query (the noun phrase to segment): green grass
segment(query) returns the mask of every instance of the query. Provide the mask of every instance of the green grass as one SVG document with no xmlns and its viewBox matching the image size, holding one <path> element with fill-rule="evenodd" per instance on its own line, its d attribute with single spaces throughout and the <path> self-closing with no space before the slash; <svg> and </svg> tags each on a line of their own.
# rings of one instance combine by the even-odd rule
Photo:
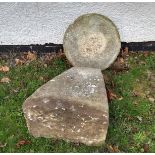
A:
<svg viewBox="0 0 155 155">
<path fill-rule="evenodd" d="M 83 144 L 77 144 L 66 142 L 62 140 L 58 140 L 42 138 L 35 138 L 29 134 L 23 114 L 22 109 L 22 105 L 25 99 L 31 95 L 36 89 L 49 80 L 66 70 L 70 67 L 63 58 L 58 58 L 54 60 L 45 67 L 43 62 L 38 59 L 26 65 L 23 65 L 11 67 L 9 72 L 5 73 L 0 73 L 0 79 L 6 76 L 11 79 L 11 83 L 0 83 L 0 144 L 6 144 L 6 146 L 0 148 L 0 152 L 110 152 L 109 146 L 116 147 L 122 152 L 144 152 L 143 145 L 145 144 L 149 144 L 149 152 L 155 152 L 155 103 L 151 103 L 146 96 L 145 92 L 148 90 L 150 91 L 149 82 L 147 79 L 147 71 L 151 71 L 155 70 L 155 54 L 152 53 L 145 57 L 141 54 L 130 55 L 128 59 L 129 69 L 128 71 L 121 72 L 114 74 L 112 70 L 109 69 L 103 72 L 105 76 L 106 74 L 115 85 L 113 91 L 119 96 L 123 98 L 120 100 L 116 99 L 109 103 L 110 115 L 110 122 L 106 142 L 103 146 L 87 146 Z M 21 145 L 20 148 L 16 147 L 17 142 L 23 139 L 24 140 L 30 141 L 30 144 Z M 140 94 L 137 96 L 133 96 L 133 91 L 136 91 Z M 0 65 L 5 65 L 7 61 L 1 60 Z M 112 86 L 107 84 L 108 88 Z"/>
</svg>

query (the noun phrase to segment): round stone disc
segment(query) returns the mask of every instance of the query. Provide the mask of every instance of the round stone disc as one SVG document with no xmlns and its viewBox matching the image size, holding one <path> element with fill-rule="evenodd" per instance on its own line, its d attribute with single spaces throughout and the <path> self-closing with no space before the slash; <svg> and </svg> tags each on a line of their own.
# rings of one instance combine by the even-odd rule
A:
<svg viewBox="0 0 155 155">
<path fill-rule="evenodd" d="M 113 63 L 120 51 L 121 44 L 120 39 L 120 37 L 117 29 L 113 22 L 105 16 L 98 14 L 90 13 L 92 14 L 86 14 L 79 17 L 75 20 L 73 24 L 69 25 L 69 26 L 65 33 L 63 41 L 64 53 L 65 51 L 66 56 L 73 66 L 84 67 L 98 68 L 103 70 L 107 68 Z"/>
</svg>

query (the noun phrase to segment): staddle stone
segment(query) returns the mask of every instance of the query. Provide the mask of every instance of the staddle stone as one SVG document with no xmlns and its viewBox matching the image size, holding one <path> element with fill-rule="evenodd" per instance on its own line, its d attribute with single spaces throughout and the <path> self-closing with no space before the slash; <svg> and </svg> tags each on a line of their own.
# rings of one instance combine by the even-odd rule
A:
<svg viewBox="0 0 155 155">
<path fill-rule="evenodd" d="M 61 139 L 74 142 L 79 142 L 83 143 L 87 145 L 96 145 L 104 143 L 106 137 L 109 121 L 108 103 L 104 80 L 100 69 L 89 68 L 79 67 L 73 67 L 68 70 L 57 76 L 42 86 L 38 89 L 28 98 L 26 100 L 23 105 L 24 116 L 25 116 L 29 132 L 36 137 L 41 137 Z"/>
<path fill-rule="evenodd" d="M 79 17 L 74 21 L 74 23 L 69 26 L 65 33 L 63 43 L 64 51 L 67 57 L 74 67 L 75 66 L 82 67 L 99 68 L 103 70 L 107 68 L 113 63 L 120 51 L 121 44 L 120 39 L 120 37 L 117 29 L 113 22 L 111 20 L 104 16 L 99 14 L 92 13 L 90 14 L 86 14 Z"/>
</svg>

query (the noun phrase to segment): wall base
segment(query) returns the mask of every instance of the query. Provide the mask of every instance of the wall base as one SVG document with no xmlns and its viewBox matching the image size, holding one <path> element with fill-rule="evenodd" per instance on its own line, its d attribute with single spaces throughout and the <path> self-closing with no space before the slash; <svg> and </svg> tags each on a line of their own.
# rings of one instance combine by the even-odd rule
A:
<svg viewBox="0 0 155 155">
<path fill-rule="evenodd" d="M 26 45 L 0 45 L 0 52 L 1 54 L 5 53 L 6 54 L 13 53 L 17 53 L 30 51 L 34 51 L 38 53 L 39 54 L 49 53 L 54 52 L 59 53 L 57 52 L 63 51 L 63 45 L 61 44 L 47 43 L 43 45 L 38 44 Z M 129 52 L 130 51 L 155 51 L 155 41 L 150 41 L 146 42 L 132 42 L 126 43 L 128 42 L 122 42 L 121 44 L 121 48 L 123 49 L 127 47 L 128 47 Z"/>
</svg>

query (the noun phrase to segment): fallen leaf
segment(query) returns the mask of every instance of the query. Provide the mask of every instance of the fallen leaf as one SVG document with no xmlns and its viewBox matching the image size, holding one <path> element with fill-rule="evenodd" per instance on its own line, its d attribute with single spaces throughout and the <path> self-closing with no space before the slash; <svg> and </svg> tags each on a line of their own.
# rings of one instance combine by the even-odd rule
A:
<svg viewBox="0 0 155 155">
<path fill-rule="evenodd" d="M 0 71 L 4 72 L 8 72 L 9 71 L 9 67 L 7 66 L 1 66 L 0 69 Z"/>
<path fill-rule="evenodd" d="M 110 153 L 116 153 L 120 152 L 120 149 L 119 151 L 118 146 L 107 145 L 107 147 Z"/>
<path fill-rule="evenodd" d="M 9 83 L 11 80 L 7 77 L 5 77 L 1 79 L 0 82 L 3 83 Z"/>
<path fill-rule="evenodd" d="M 2 148 L 6 146 L 7 144 L 8 143 L 2 144 L 0 141 L 0 148 Z"/>
<path fill-rule="evenodd" d="M 110 77 L 105 74 L 103 74 L 104 79 L 105 83 L 110 85 L 111 83 L 111 79 L 109 78 Z"/>
<path fill-rule="evenodd" d="M 124 98 L 122 96 L 117 99 L 120 101 Z"/>
<path fill-rule="evenodd" d="M 150 80 L 155 81 L 155 73 L 150 73 Z"/>
<path fill-rule="evenodd" d="M 140 64 L 145 65 L 147 63 L 144 61 L 140 61 Z"/>
<path fill-rule="evenodd" d="M 145 144 L 143 145 L 144 153 L 150 152 L 149 151 L 149 144 Z"/>
<path fill-rule="evenodd" d="M 117 95 L 113 92 L 112 91 L 112 90 L 107 89 L 107 96 L 110 101 L 114 99 L 119 99 Z"/>
<path fill-rule="evenodd" d="M 124 51 L 126 55 L 127 55 L 129 51 L 128 47 L 125 47 Z"/>
<path fill-rule="evenodd" d="M 17 145 L 15 146 L 19 148 L 20 146 L 30 144 L 32 142 L 25 140 L 21 140 L 17 142 L 19 143 L 15 144 Z"/>
<path fill-rule="evenodd" d="M 119 151 L 118 146 L 113 146 L 113 149 L 115 153 L 121 152 L 120 151 L 120 149 Z"/>
<path fill-rule="evenodd" d="M 111 145 L 107 145 L 109 146 L 107 147 L 110 153 L 114 152 L 113 151 L 113 147 Z"/>
<path fill-rule="evenodd" d="M 148 98 L 150 102 L 154 103 L 155 101 L 155 99 L 152 97 L 150 97 Z"/>
<path fill-rule="evenodd" d="M 128 47 L 125 47 L 121 52 L 121 56 L 124 58 L 130 55 L 128 54 L 129 52 Z"/>
<path fill-rule="evenodd" d="M 117 60 L 116 61 L 121 64 L 125 64 L 125 61 L 123 57 L 117 57 Z"/>
<path fill-rule="evenodd" d="M 13 89 L 14 94 L 15 93 L 19 92 L 19 90 L 15 89 Z"/>
<path fill-rule="evenodd" d="M 22 56 L 21 54 L 21 59 L 25 61 L 26 61 L 28 53 L 29 52 L 24 52 Z"/>
<path fill-rule="evenodd" d="M 29 51 L 27 54 L 27 59 L 32 61 L 37 59 L 37 58 L 36 54 L 33 53 Z"/>
<path fill-rule="evenodd" d="M 112 88 L 116 87 L 115 86 L 114 82 L 112 80 L 111 82 Z"/>
<path fill-rule="evenodd" d="M 72 143 L 76 146 L 80 146 L 80 143 L 76 142 Z"/>
<path fill-rule="evenodd" d="M 44 79 L 41 75 L 39 78 L 41 81 L 44 80 Z"/>
<path fill-rule="evenodd" d="M 123 58 L 121 57 L 117 59 L 119 60 L 118 61 L 122 64 L 126 63 L 125 62 Z"/>
<path fill-rule="evenodd" d="M 44 64 L 44 66 L 46 69 L 48 65 L 46 64 Z"/>
<path fill-rule="evenodd" d="M 133 103 L 136 107 L 138 104 L 140 104 L 135 101 Z"/>
<path fill-rule="evenodd" d="M 61 50 L 57 55 L 57 57 L 61 57 L 60 58 L 65 56 L 65 52 L 64 54 Z"/>
<path fill-rule="evenodd" d="M 133 91 L 132 94 L 134 95 L 131 95 L 135 97 L 139 96 L 139 93 L 137 91 Z"/>
<path fill-rule="evenodd" d="M 117 58 L 117 60 L 112 64 L 111 69 L 117 72 L 125 71 L 128 70 L 128 67 L 126 66 L 124 61 L 123 58 Z"/>
<path fill-rule="evenodd" d="M 143 54 L 146 58 L 147 57 L 149 53 L 148 51 L 144 51 Z"/>
<path fill-rule="evenodd" d="M 132 133 L 135 133 L 139 130 L 135 127 L 134 127 L 131 129 Z"/>
<path fill-rule="evenodd" d="M 44 55 L 43 59 L 46 65 L 45 66 L 49 64 L 51 61 L 52 60 L 56 57 L 56 53 L 48 53 Z"/>
<path fill-rule="evenodd" d="M 135 119 L 131 116 L 128 116 L 127 119 L 129 121 Z"/>
<path fill-rule="evenodd" d="M 137 119 L 141 122 L 142 121 L 142 117 L 141 116 L 137 116 Z"/>
<path fill-rule="evenodd" d="M 15 61 L 16 65 L 20 65 L 24 64 L 24 61 L 16 58 Z"/>
</svg>

